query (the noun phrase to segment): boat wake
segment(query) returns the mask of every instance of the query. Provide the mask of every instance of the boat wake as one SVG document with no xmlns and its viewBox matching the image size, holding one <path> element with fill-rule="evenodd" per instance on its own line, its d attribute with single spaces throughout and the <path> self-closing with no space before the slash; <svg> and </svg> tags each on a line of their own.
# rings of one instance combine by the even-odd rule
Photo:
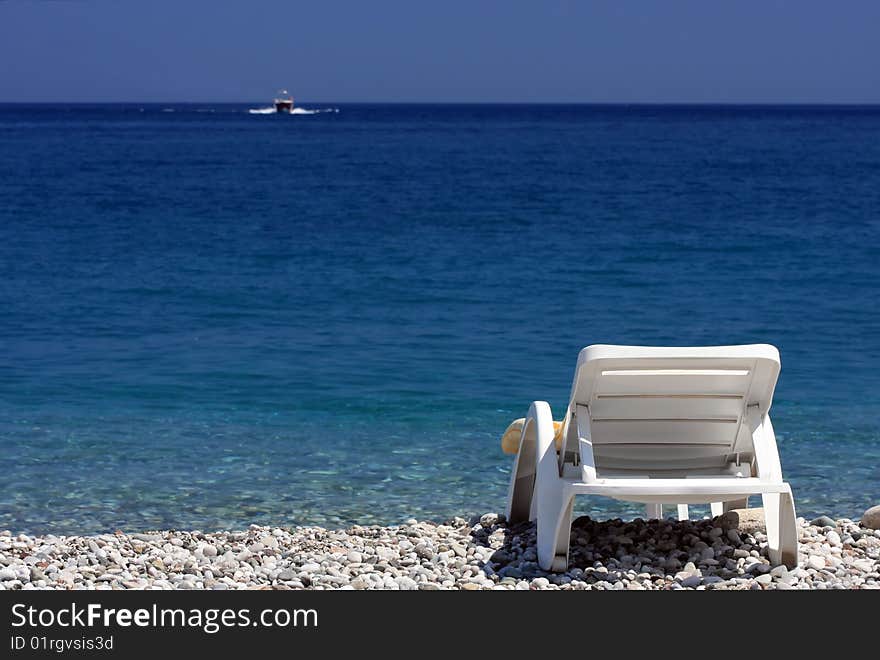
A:
<svg viewBox="0 0 880 660">
<path fill-rule="evenodd" d="M 282 113 L 280 114 L 303 115 L 310 115 L 322 113 L 337 113 L 339 112 L 338 108 L 310 109 L 295 107 L 288 113 Z M 279 114 L 274 107 L 267 107 L 263 108 L 249 109 L 248 114 L 259 114 L 263 115 L 274 114 Z"/>
</svg>

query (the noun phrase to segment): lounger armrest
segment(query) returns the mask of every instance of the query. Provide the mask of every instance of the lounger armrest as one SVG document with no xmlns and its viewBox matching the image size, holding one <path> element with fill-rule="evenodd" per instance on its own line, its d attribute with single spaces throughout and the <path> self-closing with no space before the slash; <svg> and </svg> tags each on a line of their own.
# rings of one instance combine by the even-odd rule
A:
<svg viewBox="0 0 880 660">
<path fill-rule="evenodd" d="M 758 406 L 750 406 L 748 410 L 748 420 L 751 433 L 758 478 L 766 482 L 782 482 L 783 479 L 780 460 L 774 430 L 768 414 L 762 412 Z"/>
<path fill-rule="evenodd" d="M 578 441 L 582 476 L 582 480 L 586 483 L 590 483 L 596 481 L 596 468 L 591 437 L 591 426 L 589 410 L 586 406 L 580 405 L 576 405 L 575 418 L 577 426 Z"/>
<path fill-rule="evenodd" d="M 555 431 L 551 409 L 548 403 L 543 401 L 534 401 L 530 407 L 523 430 L 523 440 L 521 444 L 520 455 L 526 450 L 527 445 L 533 445 L 535 453 L 535 470 L 537 475 L 544 474 L 544 481 L 549 480 L 560 475 L 555 439 Z"/>
<path fill-rule="evenodd" d="M 523 428 L 523 440 L 528 436 L 533 439 L 536 445 L 540 447 L 548 445 L 552 448 L 554 455 L 556 451 L 555 436 L 555 427 L 553 421 L 552 412 L 548 402 L 542 401 L 533 401 L 530 407 Z"/>
</svg>

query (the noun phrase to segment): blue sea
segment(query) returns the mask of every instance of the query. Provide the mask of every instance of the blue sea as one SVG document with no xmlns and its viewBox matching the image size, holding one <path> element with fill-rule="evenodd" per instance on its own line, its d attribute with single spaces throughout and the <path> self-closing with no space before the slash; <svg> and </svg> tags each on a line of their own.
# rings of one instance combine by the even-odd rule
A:
<svg viewBox="0 0 880 660">
<path fill-rule="evenodd" d="M 83 533 L 164 528 L 239 529 L 251 524 L 386 524 L 503 510 L 511 459 L 500 452 L 499 435 L 537 399 L 549 400 L 557 417 L 564 412 L 578 350 L 591 343 L 686 345 L 768 342 L 780 347 L 783 366 L 772 413 L 786 478 L 792 483 L 799 515 L 857 516 L 880 499 L 880 107 L 303 104 L 326 112 L 288 116 L 250 113 L 251 105 L 0 105 L 0 529 L 34 533 Z M 642 506 L 607 500 L 584 501 L 580 509 L 596 517 L 639 515 Z"/>
</svg>

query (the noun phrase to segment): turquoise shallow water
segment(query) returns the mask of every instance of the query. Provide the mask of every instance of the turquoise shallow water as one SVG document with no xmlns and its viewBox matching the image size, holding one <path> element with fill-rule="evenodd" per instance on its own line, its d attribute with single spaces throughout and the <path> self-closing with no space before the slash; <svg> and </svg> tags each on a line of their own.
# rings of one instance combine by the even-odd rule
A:
<svg viewBox="0 0 880 660">
<path fill-rule="evenodd" d="M 407 106 L 338 105 L 339 112 L 285 117 L 247 114 L 248 106 L 0 106 L 0 444 L 5 474 L 0 482 L 0 529 L 64 533 L 165 527 L 215 529 L 258 523 L 299 524 L 395 523 L 411 516 L 436 519 L 503 508 L 510 460 L 499 452 L 498 435 L 536 399 L 547 399 L 562 414 L 578 349 L 593 342 L 676 345 L 769 342 L 780 347 L 783 368 L 773 412 L 785 474 L 794 486 L 799 514 L 855 515 L 880 500 L 880 315 L 880 108 L 828 107 Z M 599 500 L 583 504 L 599 516 L 638 514 L 638 506 Z"/>
</svg>

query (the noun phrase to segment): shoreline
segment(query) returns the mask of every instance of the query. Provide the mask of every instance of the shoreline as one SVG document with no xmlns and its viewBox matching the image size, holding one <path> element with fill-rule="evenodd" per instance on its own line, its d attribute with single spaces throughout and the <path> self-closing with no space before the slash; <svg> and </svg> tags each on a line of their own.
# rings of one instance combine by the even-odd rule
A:
<svg viewBox="0 0 880 660">
<path fill-rule="evenodd" d="M 0 590 L 31 589 L 411 589 L 515 590 L 672 589 L 880 589 L 880 531 L 861 526 L 858 521 L 822 517 L 811 522 L 798 518 L 800 565 L 792 570 L 768 564 L 766 536 L 755 520 L 722 517 L 692 521 L 592 520 L 586 516 L 574 520 L 568 571 L 554 574 L 537 567 L 534 523 L 508 525 L 502 515 L 491 513 L 470 519 L 456 518 L 441 523 L 412 521 L 392 526 L 354 526 L 340 530 L 311 527 L 282 528 L 253 525 L 242 531 L 208 533 L 176 530 L 84 536 L 32 536 L 0 532 Z"/>
</svg>

